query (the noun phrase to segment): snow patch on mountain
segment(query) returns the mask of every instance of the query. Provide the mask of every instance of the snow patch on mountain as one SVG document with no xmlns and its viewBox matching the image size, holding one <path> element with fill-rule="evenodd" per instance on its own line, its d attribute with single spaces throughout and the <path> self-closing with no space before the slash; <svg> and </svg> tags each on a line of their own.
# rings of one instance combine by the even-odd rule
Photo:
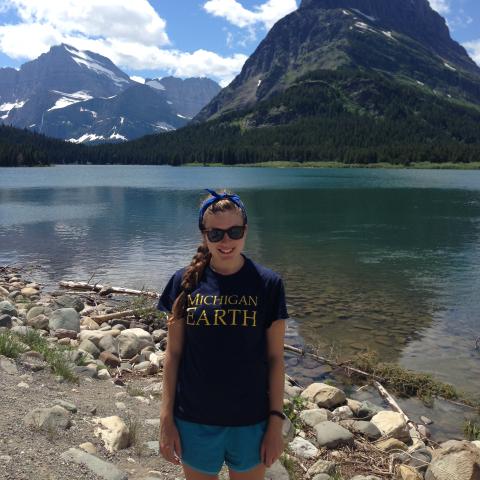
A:
<svg viewBox="0 0 480 480">
<path fill-rule="evenodd" d="M 64 48 L 72 55 L 72 59 L 80 66 L 84 66 L 92 70 L 101 75 L 107 76 L 114 81 L 114 83 L 120 86 L 125 83 L 129 84 L 128 80 L 120 77 L 110 70 L 106 68 L 86 54 L 85 52 L 77 50 L 73 50 L 68 47 Z"/>
<path fill-rule="evenodd" d="M 127 141 L 128 139 L 124 136 L 115 132 L 108 137 L 111 140 L 120 140 Z"/>
<path fill-rule="evenodd" d="M 101 135 L 89 134 L 85 134 L 83 135 L 77 139 L 73 138 L 71 138 L 67 140 L 68 142 L 80 144 L 79 143 L 89 142 L 101 140 L 105 140 L 105 137 Z"/>
<path fill-rule="evenodd" d="M 457 71 L 457 69 L 445 62 L 444 61 L 444 66 L 448 69 L 452 71 Z"/>
<path fill-rule="evenodd" d="M 358 14 L 371 21 L 376 22 L 377 20 L 376 18 L 365 14 L 359 10 L 357 9 L 352 8 L 352 10 L 356 12 Z"/>
<path fill-rule="evenodd" d="M 19 109 L 23 107 L 25 105 L 26 101 L 18 101 L 15 103 L 5 103 L 1 105 L 0 106 L 0 113 L 4 113 L 0 118 L 1 119 L 6 119 L 8 116 L 11 110 L 15 109 Z"/>
<path fill-rule="evenodd" d="M 152 88 L 159 90 L 165 90 L 165 89 L 164 85 L 157 80 L 151 80 L 145 83 L 147 85 Z"/>
<path fill-rule="evenodd" d="M 51 92 L 62 95 L 51 108 L 46 111 L 64 108 L 70 105 L 84 101 L 94 98 L 85 91 L 81 91 L 70 93 L 66 93 L 53 90 Z"/>
</svg>

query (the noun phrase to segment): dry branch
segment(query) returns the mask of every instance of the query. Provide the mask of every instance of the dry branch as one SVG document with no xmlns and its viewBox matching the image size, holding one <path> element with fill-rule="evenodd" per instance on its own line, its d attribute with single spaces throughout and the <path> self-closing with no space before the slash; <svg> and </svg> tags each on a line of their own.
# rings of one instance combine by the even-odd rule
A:
<svg viewBox="0 0 480 480">
<path fill-rule="evenodd" d="M 114 287 L 105 285 L 95 284 L 90 284 L 86 282 L 63 281 L 59 282 L 60 287 L 78 290 L 87 290 L 96 292 L 102 294 L 117 293 L 121 294 L 136 295 L 142 295 L 155 298 L 159 298 L 159 294 L 156 292 L 130 289 L 121 287 Z"/>
<path fill-rule="evenodd" d="M 136 311 L 132 310 L 127 310 L 125 311 L 108 314 L 93 316 L 90 318 L 99 324 L 100 324 L 109 320 L 128 317 L 134 315 Z"/>
</svg>

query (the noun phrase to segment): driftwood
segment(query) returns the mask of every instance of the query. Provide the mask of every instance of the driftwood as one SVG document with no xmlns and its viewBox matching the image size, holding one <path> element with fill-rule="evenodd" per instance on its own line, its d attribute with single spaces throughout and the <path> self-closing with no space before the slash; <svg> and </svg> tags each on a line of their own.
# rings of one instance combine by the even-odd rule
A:
<svg viewBox="0 0 480 480">
<path fill-rule="evenodd" d="M 106 295 L 110 293 L 115 293 L 133 295 L 142 295 L 154 298 L 158 298 L 159 296 L 158 292 L 131 289 L 119 287 L 114 287 L 105 285 L 95 284 L 90 284 L 86 282 L 61 281 L 59 284 L 61 287 L 66 288 L 77 290 L 84 290 L 93 291 L 98 293 L 102 295 Z"/>
<path fill-rule="evenodd" d="M 93 320 L 99 324 L 100 324 L 109 320 L 128 317 L 134 315 L 136 311 L 132 310 L 127 310 L 125 311 L 108 314 L 93 316 L 90 318 Z"/>
</svg>

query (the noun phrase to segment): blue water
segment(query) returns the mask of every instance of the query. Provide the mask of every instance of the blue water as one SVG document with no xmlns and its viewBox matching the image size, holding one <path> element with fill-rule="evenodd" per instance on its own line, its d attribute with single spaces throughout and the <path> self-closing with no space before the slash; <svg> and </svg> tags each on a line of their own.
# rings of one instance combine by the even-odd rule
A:
<svg viewBox="0 0 480 480">
<path fill-rule="evenodd" d="M 160 290 L 175 270 L 188 263 L 200 239 L 196 225 L 197 207 L 202 197 L 202 189 L 227 187 L 240 193 L 247 206 L 250 226 L 246 254 L 280 272 L 285 280 L 291 319 L 288 335 L 289 343 L 314 345 L 323 353 L 334 353 L 346 357 L 367 348 L 378 351 L 381 356 L 414 369 L 432 372 L 438 377 L 472 393 L 480 393 L 480 352 L 474 351 L 475 339 L 480 333 L 480 171 L 333 169 L 284 169 L 123 166 L 62 166 L 47 168 L 12 169 L 0 168 L 0 264 L 35 263 L 41 268 L 33 275 L 52 288 L 62 279 L 93 281 L 128 287 Z M 304 376 L 315 376 L 314 369 L 291 358 L 289 367 Z"/>
</svg>

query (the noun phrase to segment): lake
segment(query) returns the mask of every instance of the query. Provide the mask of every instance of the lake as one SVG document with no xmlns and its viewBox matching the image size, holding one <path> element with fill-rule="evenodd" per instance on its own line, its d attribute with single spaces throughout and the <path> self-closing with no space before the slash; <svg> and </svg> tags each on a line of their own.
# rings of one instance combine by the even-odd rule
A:
<svg viewBox="0 0 480 480">
<path fill-rule="evenodd" d="M 146 287 L 160 291 L 175 270 L 188 263 L 200 239 L 197 229 L 197 208 L 203 194 L 202 189 L 226 187 L 240 193 L 248 209 L 249 231 L 246 254 L 280 273 L 285 280 L 289 311 L 288 344 L 316 346 L 322 354 L 345 357 L 367 349 L 377 351 L 384 358 L 412 369 L 428 372 L 470 393 L 480 394 L 480 352 L 475 350 L 475 340 L 480 334 L 480 171 L 341 169 L 298 169 L 137 166 L 58 166 L 49 168 L 12 169 L 0 168 L 0 264 L 32 262 L 42 266 L 36 278 L 53 288 L 60 279 L 95 282 L 134 288 Z M 316 378 L 317 365 L 290 357 L 288 363 L 290 371 L 302 377 Z"/>
</svg>

